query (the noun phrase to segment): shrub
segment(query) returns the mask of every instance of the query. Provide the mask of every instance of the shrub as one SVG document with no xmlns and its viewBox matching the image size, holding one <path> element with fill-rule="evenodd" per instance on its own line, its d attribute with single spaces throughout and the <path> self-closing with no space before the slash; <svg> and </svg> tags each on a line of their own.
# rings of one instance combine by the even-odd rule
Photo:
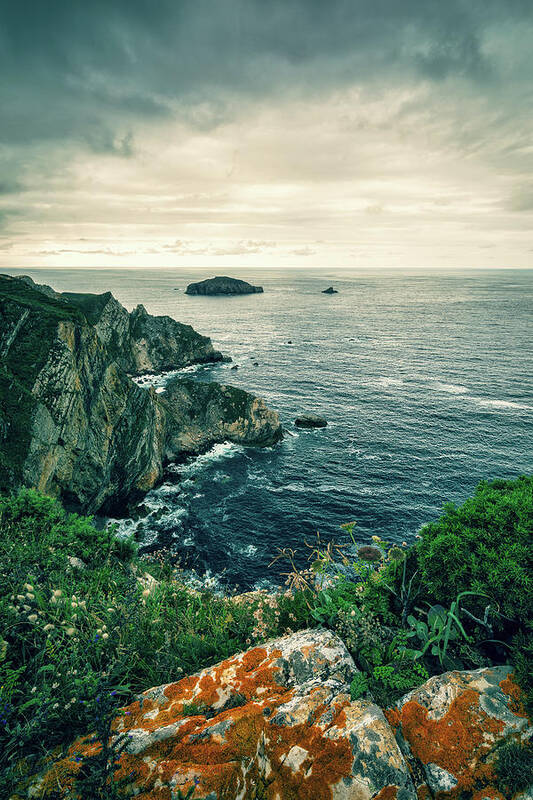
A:
<svg viewBox="0 0 533 800">
<path fill-rule="evenodd" d="M 533 540 L 533 477 L 522 477 L 514 481 L 481 482 L 472 497 L 459 507 L 447 503 L 443 516 L 437 521 L 426 525 L 421 532 L 421 539 L 416 548 L 420 575 L 426 594 L 440 603 L 449 604 L 463 591 L 486 593 L 500 612 L 511 623 L 522 626 L 533 613 L 533 557 L 531 545 Z M 479 610 L 488 602 L 478 598 L 476 605 Z"/>
</svg>

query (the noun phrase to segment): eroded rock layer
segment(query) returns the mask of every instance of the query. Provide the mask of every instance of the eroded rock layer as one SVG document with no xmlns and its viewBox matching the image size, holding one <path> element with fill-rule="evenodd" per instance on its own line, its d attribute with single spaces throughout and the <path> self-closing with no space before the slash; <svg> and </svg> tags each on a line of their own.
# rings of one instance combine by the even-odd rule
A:
<svg viewBox="0 0 533 800">
<path fill-rule="evenodd" d="M 211 384 L 203 388 L 191 381 L 184 382 L 166 397 L 138 387 L 127 374 L 164 370 L 222 358 L 207 338 L 167 317 L 152 317 L 140 306 L 130 315 L 109 293 L 102 295 L 60 295 L 30 280 L 0 276 L 0 491 L 27 485 L 60 498 L 87 513 L 119 505 L 146 492 L 160 480 L 166 460 L 200 452 L 215 442 L 227 440 L 250 445 L 269 445 L 281 437 L 280 419 L 259 400 L 238 389 Z"/>
</svg>

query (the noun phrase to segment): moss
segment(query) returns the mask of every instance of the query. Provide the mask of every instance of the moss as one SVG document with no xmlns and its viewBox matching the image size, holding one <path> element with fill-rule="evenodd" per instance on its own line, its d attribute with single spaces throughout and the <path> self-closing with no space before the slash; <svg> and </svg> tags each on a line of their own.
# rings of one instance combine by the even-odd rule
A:
<svg viewBox="0 0 533 800">
<path fill-rule="evenodd" d="M 505 743 L 498 749 L 495 767 L 498 787 L 504 795 L 508 796 L 528 789 L 533 783 L 533 742 L 522 743 L 512 740 Z"/>
</svg>

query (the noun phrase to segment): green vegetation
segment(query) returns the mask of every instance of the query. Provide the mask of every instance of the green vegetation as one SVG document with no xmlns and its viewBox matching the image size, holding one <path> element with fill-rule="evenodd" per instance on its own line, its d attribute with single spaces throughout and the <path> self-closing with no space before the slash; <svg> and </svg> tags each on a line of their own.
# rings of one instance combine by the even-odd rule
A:
<svg viewBox="0 0 533 800">
<path fill-rule="evenodd" d="M 498 778 L 498 787 L 505 797 L 512 797 L 518 792 L 525 791 L 533 785 L 533 741 L 521 743 L 512 740 L 502 745 L 497 754 L 496 771 Z"/>
<path fill-rule="evenodd" d="M 40 757 L 51 749 L 71 742 L 78 733 L 96 729 L 97 710 L 107 703 L 123 705 L 141 690 L 180 678 L 304 622 L 299 613 L 298 602 L 286 597 L 281 607 L 258 609 L 259 601 L 243 603 L 231 598 L 218 598 L 206 592 L 193 592 L 182 585 L 179 572 L 171 567 L 140 561 L 133 546 L 117 542 L 113 531 L 96 529 L 89 518 L 66 513 L 57 501 L 29 489 L 0 500 L 0 786 L 14 786 L 23 771 L 31 772 Z M 83 773 L 95 784 L 98 764 Z"/>
<path fill-rule="evenodd" d="M 94 731 L 107 746 L 82 764 L 77 791 L 84 800 L 112 797 L 108 789 L 122 742 L 109 740 L 109 722 L 132 695 L 151 686 L 171 682 L 269 638 L 305 627 L 325 626 L 339 633 L 359 668 L 351 686 L 352 699 L 371 697 L 385 707 L 432 675 L 451 668 L 470 669 L 511 660 L 530 705 L 533 651 L 530 620 L 533 616 L 529 553 L 533 515 L 532 478 L 521 478 L 515 481 L 483 483 L 462 507 L 446 506 L 442 518 L 423 529 L 415 547 L 393 545 L 374 536 L 370 545 L 356 545 L 353 522 L 343 526 L 357 550 L 350 560 L 343 547 L 318 541 L 310 549 L 308 569 L 297 569 L 294 550 L 282 550 L 277 558 L 288 559 L 290 570 L 284 573 L 289 590 L 278 595 L 218 597 L 184 587 L 179 571 L 164 560 L 141 561 L 132 542 L 118 542 L 113 530 L 96 530 L 90 518 L 67 514 L 56 501 L 28 489 L 0 501 L 0 785 L 12 787 L 36 770 L 39 759 L 53 748 L 67 745 L 79 732 Z M 502 793 L 512 794 L 531 780 L 531 747 L 508 744 L 498 750 L 497 770 Z M 204 708 L 191 702 L 188 714 L 203 714 Z"/>
</svg>

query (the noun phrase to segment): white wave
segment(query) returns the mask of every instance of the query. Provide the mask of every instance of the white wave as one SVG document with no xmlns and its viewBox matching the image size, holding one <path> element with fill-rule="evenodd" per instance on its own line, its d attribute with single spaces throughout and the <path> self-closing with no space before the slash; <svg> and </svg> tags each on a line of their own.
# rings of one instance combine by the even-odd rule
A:
<svg viewBox="0 0 533 800">
<path fill-rule="evenodd" d="M 393 378 L 385 376 L 381 376 L 378 381 L 378 385 L 383 387 L 398 386 L 404 386 L 404 381 L 400 379 Z"/>
<path fill-rule="evenodd" d="M 220 461 L 233 456 L 243 451 L 242 446 L 229 442 L 225 442 L 216 444 L 207 452 L 198 456 L 188 464 L 182 465 L 175 465 L 175 471 L 184 476 L 189 476 L 194 475 L 201 471 L 208 465 L 214 462 Z"/>
<path fill-rule="evenodd" d="M 468 394 L 469 390 L 466 386 L 445 383 L 440 381 L 434 381 L 434 388 L 441 391 L 453 394 L 460 395 Z"/>
<path fill-rule="evenodd" d="M 472 401 L 477 405 L 482 407 L 506 410 L 520 410 L 533 411 L 533 406 L 521 403 L 503 400 L 472 397 Z"/>
</svg>

